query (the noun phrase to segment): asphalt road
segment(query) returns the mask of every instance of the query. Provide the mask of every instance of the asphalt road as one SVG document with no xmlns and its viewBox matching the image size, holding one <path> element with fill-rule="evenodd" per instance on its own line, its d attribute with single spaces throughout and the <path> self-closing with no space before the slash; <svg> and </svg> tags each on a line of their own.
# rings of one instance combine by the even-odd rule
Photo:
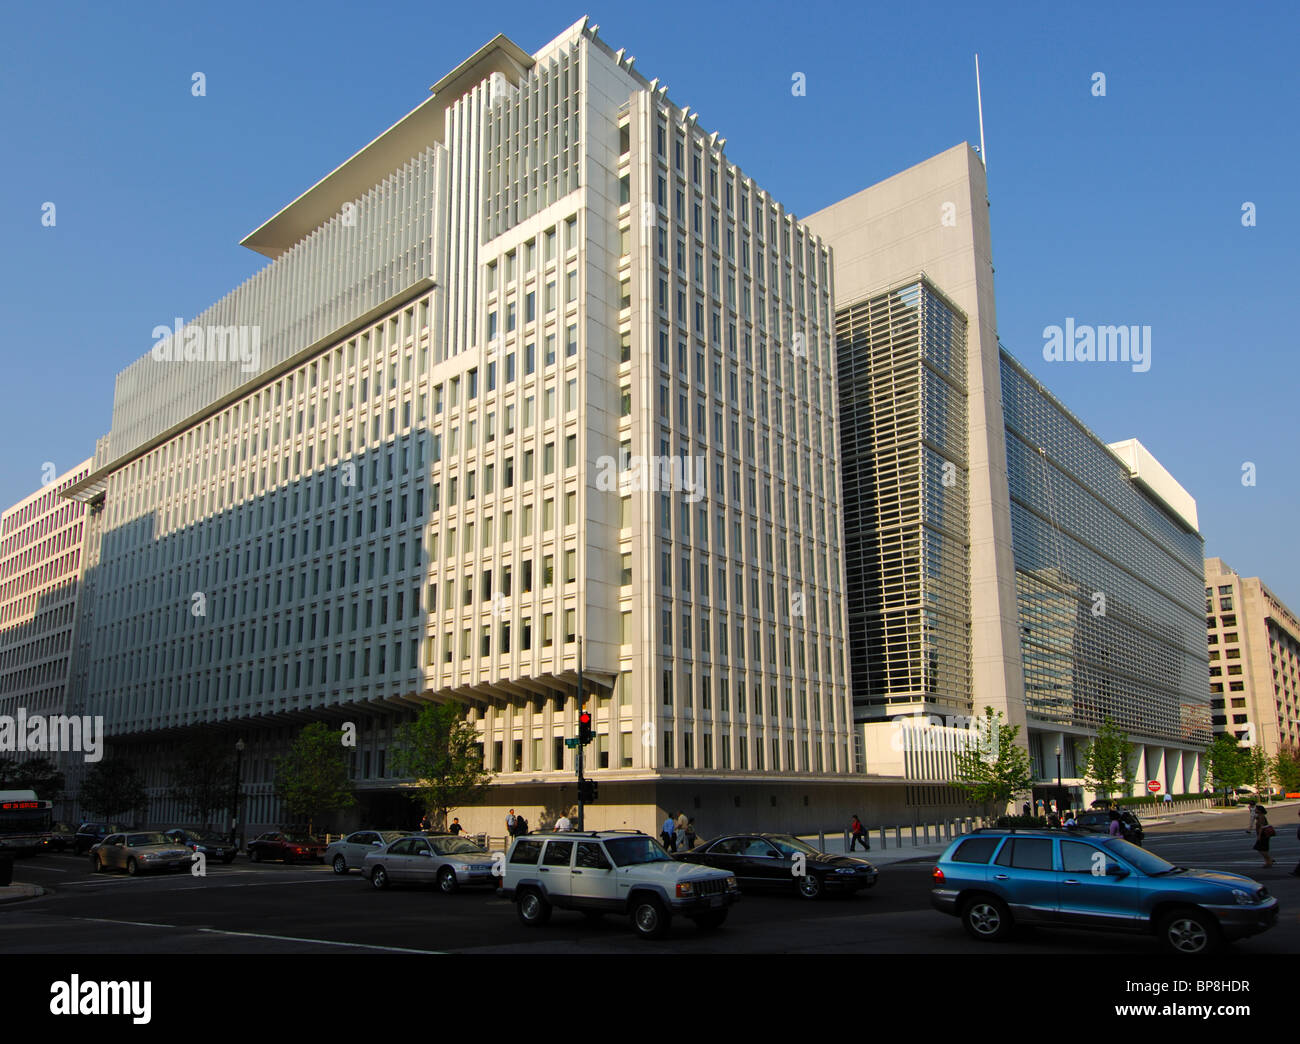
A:
<svg viewBox="0 0 1300 1044">
<path fill-rule="evenodd" d="M 929 902 L 931 859 L 883 866 L 879 885 L 869 893 L 812 902 L 792 896 L 746 894 L 721 931 L 704 932 L 680 920 L 668 938 L 653 943 L 638 940 L 623 917 L 590 923 L 579 914 L 557 911 L 548 926 L 530 930 L 518 922 L 512 905 L 489 891 L 445 896 L 431 889 L 398 888 L 377 892 L 355 872 L 341 878 L 324 866 L 237 863 L 211 867 L 206 878 L 178 875 L 129 877 L 119 873 L 93 875 L 84 856 L 46 854 L 18 863 L 14 879 L 43 885 L 52 894 L 0 907 L 0 951 L 10 954 L 469 953 L 668 953 L 1111 954 L 1159 954 L 1154 939 L 1038 929 L 992 947 L 969 939 L 956 919 L 934 912 Z M 1148 830 L 1147 847 L 1181 865 L 1235 871 L 1264 882 L 1283 905 L 1277 928 L 1234 945 L 1230 951 L 1241 955 L 1300 953 L 1300 878 L 1289 874 L 1300 856 L 1295 830 L 1297 805 L 1274 812 L 1276 867 L 1266 871 L 1245 830 L 1245 814 L 1191 816 Z"/>
</svg>

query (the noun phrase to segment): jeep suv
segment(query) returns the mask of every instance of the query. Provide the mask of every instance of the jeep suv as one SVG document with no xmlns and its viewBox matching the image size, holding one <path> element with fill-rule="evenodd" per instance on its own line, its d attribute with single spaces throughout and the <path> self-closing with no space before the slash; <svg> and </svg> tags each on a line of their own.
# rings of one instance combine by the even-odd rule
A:
<svg viewBox="0 0 1300 1044">
<path fill-rule="evenodd" d="M 1223 942 L 1258 934 L 1277 924 L 1279 903 L 1260 883 L 1239 874 L 1179 867 L 1120 838 L 1058 830 L 978 830 L 953 842 L 940 858 L 933 872 L 932 904 L 940 911 L 960 917 L 970 936 L 989 941 L 1005 939 L 1017 924 L 1154 934 L 1171 951 L 1182 954 L 1208 954 Z"/>
<path fill-rule="evenodd" d="M 580 911 L 592 920 L 606 913 L 627 914 L 638 936 L 655 939 L 666 934 L 675 915 L 685 916 L 704 929 L 721 927 L 740 892 L 735 876 L 725 871 L 675 861 L 655 840 L 638 831 L 533 833 L 516 839 L 507 857 L 502 886 L 505 897 L 515 900 L 520 921 L 529 926 L 547 923 L 554 908 Z"/>
</svg>

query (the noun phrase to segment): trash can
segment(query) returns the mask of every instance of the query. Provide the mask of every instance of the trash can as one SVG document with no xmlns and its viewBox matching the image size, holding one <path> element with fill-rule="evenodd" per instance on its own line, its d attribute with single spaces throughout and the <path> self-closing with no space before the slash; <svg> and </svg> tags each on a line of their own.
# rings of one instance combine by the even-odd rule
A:
<svg viewBox="0 0 1300 1044">
<path fill-rule="evenodd" d="M 12 883 L 14 859 L 12 854 L 8 852 L 0 851 L 0 887 L 7 887 Z"/>
</svg>

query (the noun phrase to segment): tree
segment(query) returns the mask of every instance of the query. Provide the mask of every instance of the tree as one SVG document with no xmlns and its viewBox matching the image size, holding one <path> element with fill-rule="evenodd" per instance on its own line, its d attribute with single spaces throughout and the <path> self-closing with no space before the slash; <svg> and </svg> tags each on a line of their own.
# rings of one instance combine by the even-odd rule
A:
<svg viewBox="0 0 1300 1044">
<path fill-rule="evenodd" d="M 8 758 L 0 760 L 0 789 L 34 790 L 39 798 L 57 803 L 62 798 L 65 788 L 65 776 L 48 757 L 34 757 L 18 763 Z"/>
<path fill-rule="evenodd" d="M 1245 783 L 1249 774 L 1246 750 L 1240 747 L 1236 737 L 1220 733 L 1206 751 L 1207 775 L 1212 785 L 1217 789 L 1222 788 L 1226 792 Z"/>
<path fill-rule="evenodd" d="M 183 814 L 208 827 L 213 826 L 213 816 L 235 806 L 235 759 L 229 744 L 216 736 L 200 736 L 182 746 L 169 770 L 169 795 L 180 807 Z"/>
<path fill-rule="evenodd" d="M 317 721 L 303 728 L 284 757 L 275 760 L 274 791 L 289 812 L 307 819 L 309 833 L 313 831 L 316 819 L 324 812 L 351 807 L 355 801 L 350 782 L 346 755 L 338 732 Z"/>
<path fill-rule="evenodd" d="M 1278 785 L 1288 794 L 1300 791 L 1300 750 L 1289 744 L 1283 744 L 1274 758 L 1272 767 L 1274 776 Z"/>
<path fill-rule="evenodd" d="M 1134 777 L 1134 760 L 1135 746 L 1129 742 L 1127 733 L 1120 729 L 1111 717 L 1107 716 L 1098 730 L 1096 738 L 1084 748 L 1084 783 L 1104 798 L 1110 798 L 1111 792 L 1122 787 L 1131 793 Z"/>
<path fill-rule="evenodd" d="M 1273 780 L 1273 768 L 1272 761 L 1260 745 L 1252 745 L 1245 753 L 1245 767 L 1247 780 L 1261 796 L 1267 793 L 1271 788 Z"/>
<path fill-rule="evenodd" d="M 83 810 L 96 814 L 105 819 L 129 818 L 129 814 L 148 807 L 148 795 L 141 775 L 130 763 L 119 757 L 110 757 L 92 765 L 82 780 L 78 801 Z"/>
<path fill-rule="evenodd" d="M 398 727 L 392 755 L 396 774 L 414 779 L 416 793 L 439 829 L 445 828 L 447 812 L 473 803 L 484 796 L 492 774 L 484 768 L 477 730 L 465 719 L 466 707 L 460 703 L 426 704 L 414 721 Z"/>
<path fill-rule="evenodd" d="M 956 753 L 954 785 L 966 790 L 975 801 L 984 805 L 989 819 L 1005 808 L 1017 794 L 1032 789 L 1032 774 L 1028 752 L 1016 742 L 1021 727 L 1004 722 L 1002 714 L 987 705 L 983 717 L 971 721 L 969 745 Z"/>
</svg>

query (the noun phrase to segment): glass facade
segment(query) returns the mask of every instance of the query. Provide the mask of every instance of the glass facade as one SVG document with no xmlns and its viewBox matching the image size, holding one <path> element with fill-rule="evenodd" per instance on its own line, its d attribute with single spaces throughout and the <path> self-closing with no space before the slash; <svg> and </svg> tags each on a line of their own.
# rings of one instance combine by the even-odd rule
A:
<svg viewBox="0 0 1300 1044">
<path fill-rule="evenodd" d="M 966 714 L 970 704 L 970 652 L 966 359 L 966 320 L 928 283 L 918 281 L 847 307 L 836 313 L 841 418 L 847 601 L 852 685 L 856 720 L 870 721 L 919 710 Z"/>
<path fill-rule="evenodd" d="M 1203 614 L 1202 537 L 1136 486 L 1126 466 L 1004 350 L 1001 363 L 1012 530 L 1027 709 L 1033 722 L 1096 728 L 1108 716 L 1129 733 L 1194 743 L 1209 742 L 1207 664 Z"/>
</svg>

